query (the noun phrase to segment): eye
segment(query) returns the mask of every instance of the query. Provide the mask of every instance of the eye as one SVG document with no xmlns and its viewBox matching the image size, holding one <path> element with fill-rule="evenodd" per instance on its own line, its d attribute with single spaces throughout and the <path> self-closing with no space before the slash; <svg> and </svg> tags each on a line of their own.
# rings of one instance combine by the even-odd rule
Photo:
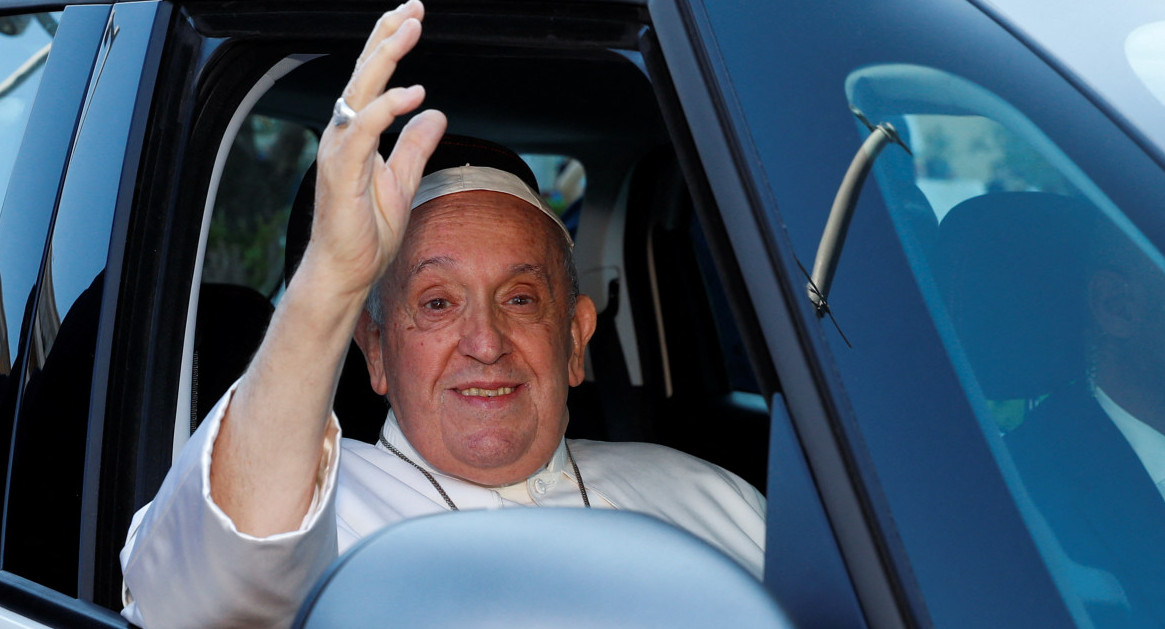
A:
<svg viewBox="0 0 1165 629">
<path fill-rule="evenodd" d="M 530 305 L 534 303 L 534 297 L 527 295 L 518 295 L 509 299 L 508 303 L 515 306 L 523 306 Z"/>
<path fill-rule="evenodd" d="M 428 310 L 437 311 L 443 310 L 449 307 L 450 303 L 446 298 L 434 298 L 424 302 L 423 307 Z"/>
</svg>

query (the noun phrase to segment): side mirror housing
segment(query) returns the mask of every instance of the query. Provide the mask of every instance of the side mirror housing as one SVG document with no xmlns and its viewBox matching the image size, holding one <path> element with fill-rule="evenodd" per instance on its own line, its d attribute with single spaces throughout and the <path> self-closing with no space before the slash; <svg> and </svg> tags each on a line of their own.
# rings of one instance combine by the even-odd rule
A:
<svg viewBox="0 0 1165 629">
<path fill-rule="evenodd" d="M 306 628 L 327 627 L 502 627 L 553 626 L 563 629 L 587 627 L 699 627 L 774 628 L 790 626 L 776 603 L 757 580 L 724 554 L 699 539 L 657 519 L 637 513 L 607 510 L 514 509 L 443 514 L 408 520 L 373 534 L 339 558 L 322 578 L 304 603 L 293 626 Z"/>
</svg>

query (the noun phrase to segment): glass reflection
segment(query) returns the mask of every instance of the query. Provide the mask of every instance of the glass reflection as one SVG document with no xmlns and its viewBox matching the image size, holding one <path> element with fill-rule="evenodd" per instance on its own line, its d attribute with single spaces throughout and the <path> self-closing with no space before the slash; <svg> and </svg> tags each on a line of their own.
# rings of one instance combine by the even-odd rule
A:
<svg viewBox="0 0 1165 629">
<path fill-rule="evenodd" d="M 1125 53 L 1134 72 L 1161 104 L 1165 104 L 1165 21 L 1146 24 L 1131 32 L 1125 43 Z"/>
<path fill-rule="evenodd" d="M 33 15 L 23 14 L 0 17 L 0 202 L 6 195 L 12 170 L 31 109 L 56 30 L 58 14 L 41 13 Z M 0 378 L 6 378 L 12 370 L 23 317 L 19 316 L 27 296 L 6 294 L 3 282 L 4 269 L 0 268 Z"/>
</svg>

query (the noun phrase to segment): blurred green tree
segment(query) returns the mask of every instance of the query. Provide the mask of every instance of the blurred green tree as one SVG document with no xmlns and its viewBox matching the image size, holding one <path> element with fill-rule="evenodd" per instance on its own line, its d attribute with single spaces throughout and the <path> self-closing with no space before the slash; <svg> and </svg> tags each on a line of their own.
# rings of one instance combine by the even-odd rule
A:
<svg viewBox="0 0 1165 629">
<path fill-rule="evenodd" d="M 228 156 L 218 191 L 212 216 L 202 281 L 247 285 L 270 297 L 279 291 L 283 278 L 284 234 L 291 206 L 303 175 L 314 159 L 318 140 L 312 131 L 298 124 L 259 115 L 250 115 L 241 127 Z"/>
</svg>

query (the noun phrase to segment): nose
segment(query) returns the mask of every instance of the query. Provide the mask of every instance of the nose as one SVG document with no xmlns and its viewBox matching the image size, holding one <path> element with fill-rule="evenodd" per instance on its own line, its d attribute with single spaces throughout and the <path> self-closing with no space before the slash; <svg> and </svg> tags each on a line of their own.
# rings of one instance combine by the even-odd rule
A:
<svg viewBox="0 0 1165 629">
<path fill-rule="evenodd" d="M 501 316 L 495 309 L 487 305 L 469 308 L 463 317 L 459 350 L 462 354 L 485 364 L 494 364 L 511 350 L 506 326 Z"/>
</svg>

